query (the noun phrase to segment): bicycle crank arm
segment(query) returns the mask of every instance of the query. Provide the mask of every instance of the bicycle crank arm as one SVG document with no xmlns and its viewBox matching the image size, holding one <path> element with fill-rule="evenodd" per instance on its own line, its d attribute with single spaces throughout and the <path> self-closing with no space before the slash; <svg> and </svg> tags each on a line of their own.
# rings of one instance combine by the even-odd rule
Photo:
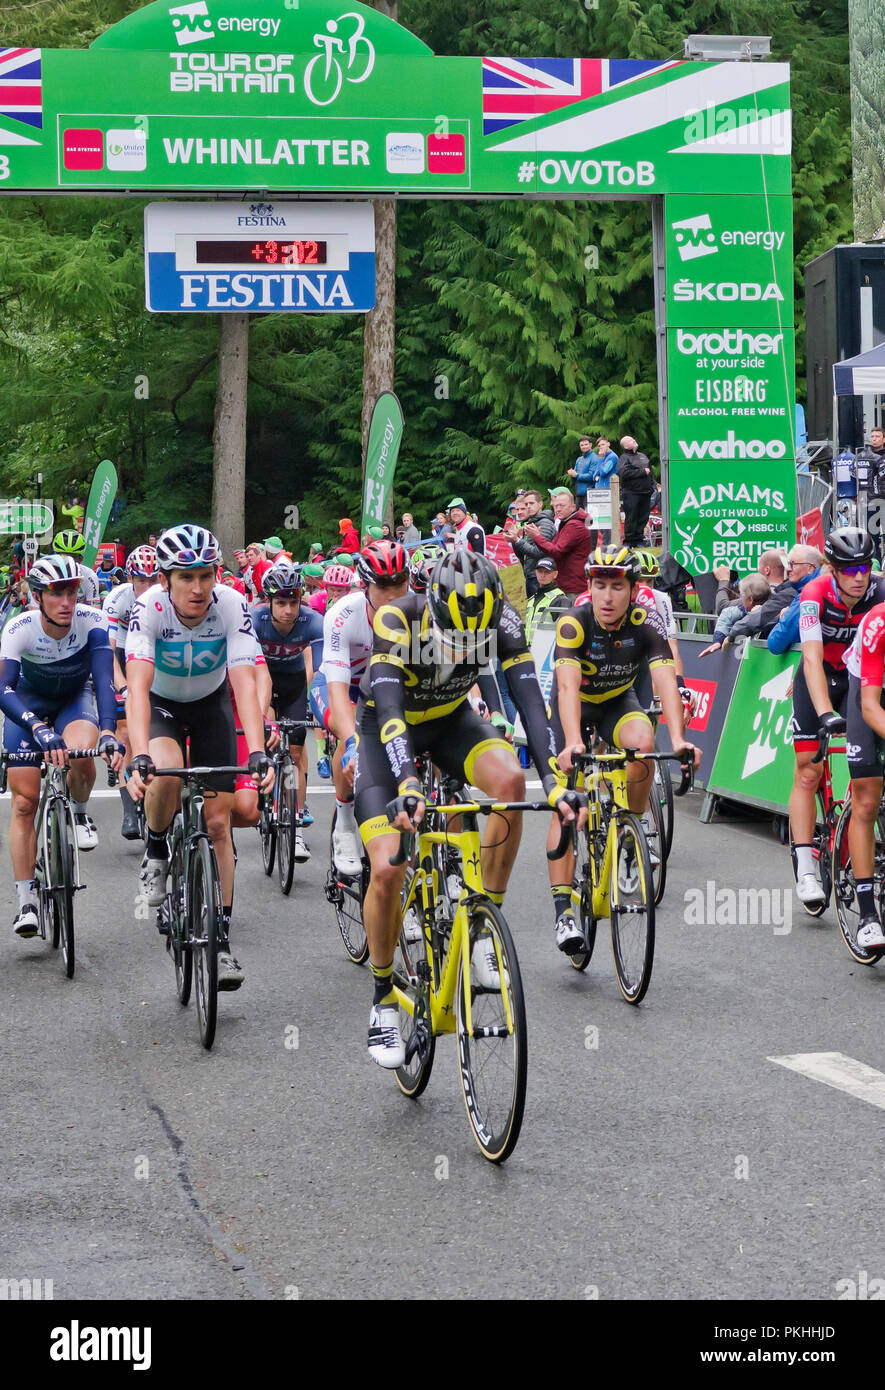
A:
<svg viewBox="0 0 885 1390">
<path fill-rule="evenodd" d="M 472 1030 L 472 1037 L 475 1039 L 490 1038 L 506 1038 L 511 1036 L 511 1031 L 507 1026 L 498 1026 L 476 1027 Z"/>
</svg>

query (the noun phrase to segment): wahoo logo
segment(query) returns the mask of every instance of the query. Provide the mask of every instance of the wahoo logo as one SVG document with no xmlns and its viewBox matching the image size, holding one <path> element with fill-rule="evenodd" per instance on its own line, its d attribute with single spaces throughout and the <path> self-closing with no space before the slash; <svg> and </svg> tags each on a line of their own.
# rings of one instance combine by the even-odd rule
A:
<svg viewBox="0 0 885 1390">
<path fill-rule="evenodd" d="M 719 535 L 724 538 L 737 538 L 746 528 L 743 522 L 736 518 L 724 518 L 715 524 L 713 530 Z"/>
<path fill-rule="evenodd" d="M 169 12 L 176 35 L 178 46 L 185 46 L 216 37 L 205 0 L 197 0 L 196 3 L 170 8 Z M 185 22 L 192 21 L 190 25 Z"/>
<path fill-rule="evenodd" d="M 737 438 L 734 431 L 730 430 L 725 440 L 679 441 L 679 446 L 687 459 L 702 458 L 723 459 L 782 459 L 786 452 L 786 445 L 783 441 L 775 440 L 768 441 L 756 440 L 741 441 Z"/>
<path fill-rule="evenodd" d="M 670 228 L 674 233 L 679 256 L 682 262 L 718 253 L 718 249 L 709 214 L 702 214 L 697 216 L 672 223 Z"/>
</svg>

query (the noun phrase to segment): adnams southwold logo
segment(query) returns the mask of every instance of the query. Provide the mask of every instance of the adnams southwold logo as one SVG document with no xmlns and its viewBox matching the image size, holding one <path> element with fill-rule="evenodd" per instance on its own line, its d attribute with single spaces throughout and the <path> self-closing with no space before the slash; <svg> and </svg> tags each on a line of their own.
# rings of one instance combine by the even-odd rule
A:
<svg viewBox="0 0 885 1390">
<path fill-rule="evenodd" d="M 780 490 L 743 483 L 730 482 L 715 484 L 704 484 L 697 488 L 687 488 L 679 507 L 679 515 L 689 510 L 698 510 L 710 508 L 724 509 L 729 503 L 729 514 L 733 518 L 735 503 L 740 504 L 739 510 L 746 516 L 748 508 L 761 507 L 771 511 L 782 511 L 786 509 L 784 493 Z"/>
<path fill-rule="evenodd" d="M 726 230 L 717 235 L 713 228 L 710 215 L 705 213 L 689 218 L 676 221 L 671 224 L 680 260 L 686 261 L 717 254 L 721 246 L 759 246 L 766 250 L 780 250 L 784 243 L 785 231 L 777 232 L 769 229 Z"/>
</svg>

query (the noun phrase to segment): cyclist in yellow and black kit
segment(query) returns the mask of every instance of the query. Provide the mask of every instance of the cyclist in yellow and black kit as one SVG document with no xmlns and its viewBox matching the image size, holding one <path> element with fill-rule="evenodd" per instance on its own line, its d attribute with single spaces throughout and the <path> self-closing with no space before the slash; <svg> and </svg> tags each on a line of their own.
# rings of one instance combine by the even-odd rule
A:
<svg viewBox="0 0 885 1390">
<path fill-rule="evenodd" d="M 659 696 L 674 751 L 691 750 L 697 764 L 700 752 L 684 740 L 683 708 L 673 658 L 661 620 L 656 613 L 634 601 L 642 570 L 639 557 L 624 546 L 600 546 L 590 554 L 585 569 L 589 585 L 588 597 L 559 618 L 554 655 L 554 678 L 551 694 L 551 725 L 556 743 L 558 766 L 562 784 L 571 770 L 573 754 L 585 752 L 596 734 L 612 747 L 654 752 L 654 731 L 633 687 L 643 666 L 649 667 L 655 694 Z M 584 936 L 571 911 L 571 887 L 574 874 L 574 856 L 570 849 L 562 858 L 548 863 L 556 917 L 556 945 L 569 956 L 584 949 Z M 627 765 L 629 808 L 641 816 L 647 814 L 652 778 L 649 764 L 635 762 Z M 560 831 L 555 817 L 548 838 L 548 850 L 557 847 Z"/>
<path fill-rule="evenodd" d="M 357 767 L 354 784 L 356 817 L 371 861 L 371 878 L 363 909 L 375 989 L 369 1032 L 369 1054 L 384 1067 L 402 1066 L 404 1050 L 391 983 L 393 955 L 402 923 L 400 895 L 405 869 L 391 866 L 400 830 L 416 829 L 424 814 L 414 754 L 428 752 L 439 769 L 475 785 L 495 799 L 518 801 L 524 797 L 525 779 L 512 746 L 471 708 L 467 696 L 478 679 L 485 701 L 495 710 L 500 705 L 494 678 L 484 668 L 495 655 L 506 672 L 514 702 L 522 717 L 529 747 L 549 799 L 565 820 L 572 820 L 583 800 L 557 783 L 555 750 L 537 677 L 518 613 L 505 601 L 498 572 L 487 558 L 463 548 L 441 558 L 434 567 L 426 596 L 410 593 L 375 612 L 373 653 L 361 683 L 357 714 Z M 490 898 L 501 903 L 521 835 L 521 813 L 508 811 L 506 830 L 497 816 L 487 824 L 481 869 Z M 487 989 L 501 988 L 494 952 L 478 940 L 471 955 L 471 970 Z M 398 812 L 391 825 L 385 807 L 395 800 Z"/>
</svg>

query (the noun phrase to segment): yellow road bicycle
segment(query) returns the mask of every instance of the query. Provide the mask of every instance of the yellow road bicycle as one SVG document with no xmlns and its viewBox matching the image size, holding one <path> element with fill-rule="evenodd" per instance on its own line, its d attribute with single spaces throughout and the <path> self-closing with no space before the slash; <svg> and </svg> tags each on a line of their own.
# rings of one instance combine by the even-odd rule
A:
<svg viewBox="0 0 885 1390">
<path fill-rule="evenodd" d="M 548 802 L 483 802 L 455 799 L 446 804 L 429 803 L 417 836 L 405 833 L 391 865 L 413 860 L 403 893 L 403 917 L 418 917 L 423 927 L 418 941 L 409 941 L 404 927 L 395 957 L 393 981 L 406 1051 L 405 1064 L 394 1072 L 398 1085 L 408 1097 L 420 1097 L 430 1078 L 438 1035 L 456 1033 L 461 1088 L 472 1133 L 485 1158 L 500 1164 L 511 1154 L 518 1140 L 524 1110 L 527 1070 L 527 1031 L 523 990 L 515 946 L 502 912 L 487 895 L 483 885 L 478 817 L 508 811 L 551 811 Z M 457 854 L 460 858 L 461 893 L 454 901 L 450 895 L 451 870 Z M 450 829 L 448 817 L 461 817 L 461 829 Z M 393 802 L 387 808 L 391 820 L 397 809 Z"/>
<path fill-rule="evenodd" d="M 674 753 L 643 754 L 628 748 L 603 754 L 575 754 L 568 786 L 582 790 L 588 795 L 588 821 L 580 833 L 571 825 L 564 825 L 559 845 L 547 857 L 556 860 L 566 851 L 570 837 L 576 858 L 572 895 L 585 939 L 584 949 L 567 958 L 576 970 L 585 971 L 593 954 L 598 919 L 609 917 L 613 956 L 619 986 L 626 1001 L 637 1005 L 645 995 L 650 982 L 654 955 L 656 884 L 642 818 L 630 810 L 627 798 L 627 762 L 635 761 L 658 763 L 670 760 L 681 761 L 682 781 L 674 795 L 684 796 L 693 783 L 693 767 Z M 666 852 L 658 834 L 657 853 L 663 862 Z"/>
</svg>

